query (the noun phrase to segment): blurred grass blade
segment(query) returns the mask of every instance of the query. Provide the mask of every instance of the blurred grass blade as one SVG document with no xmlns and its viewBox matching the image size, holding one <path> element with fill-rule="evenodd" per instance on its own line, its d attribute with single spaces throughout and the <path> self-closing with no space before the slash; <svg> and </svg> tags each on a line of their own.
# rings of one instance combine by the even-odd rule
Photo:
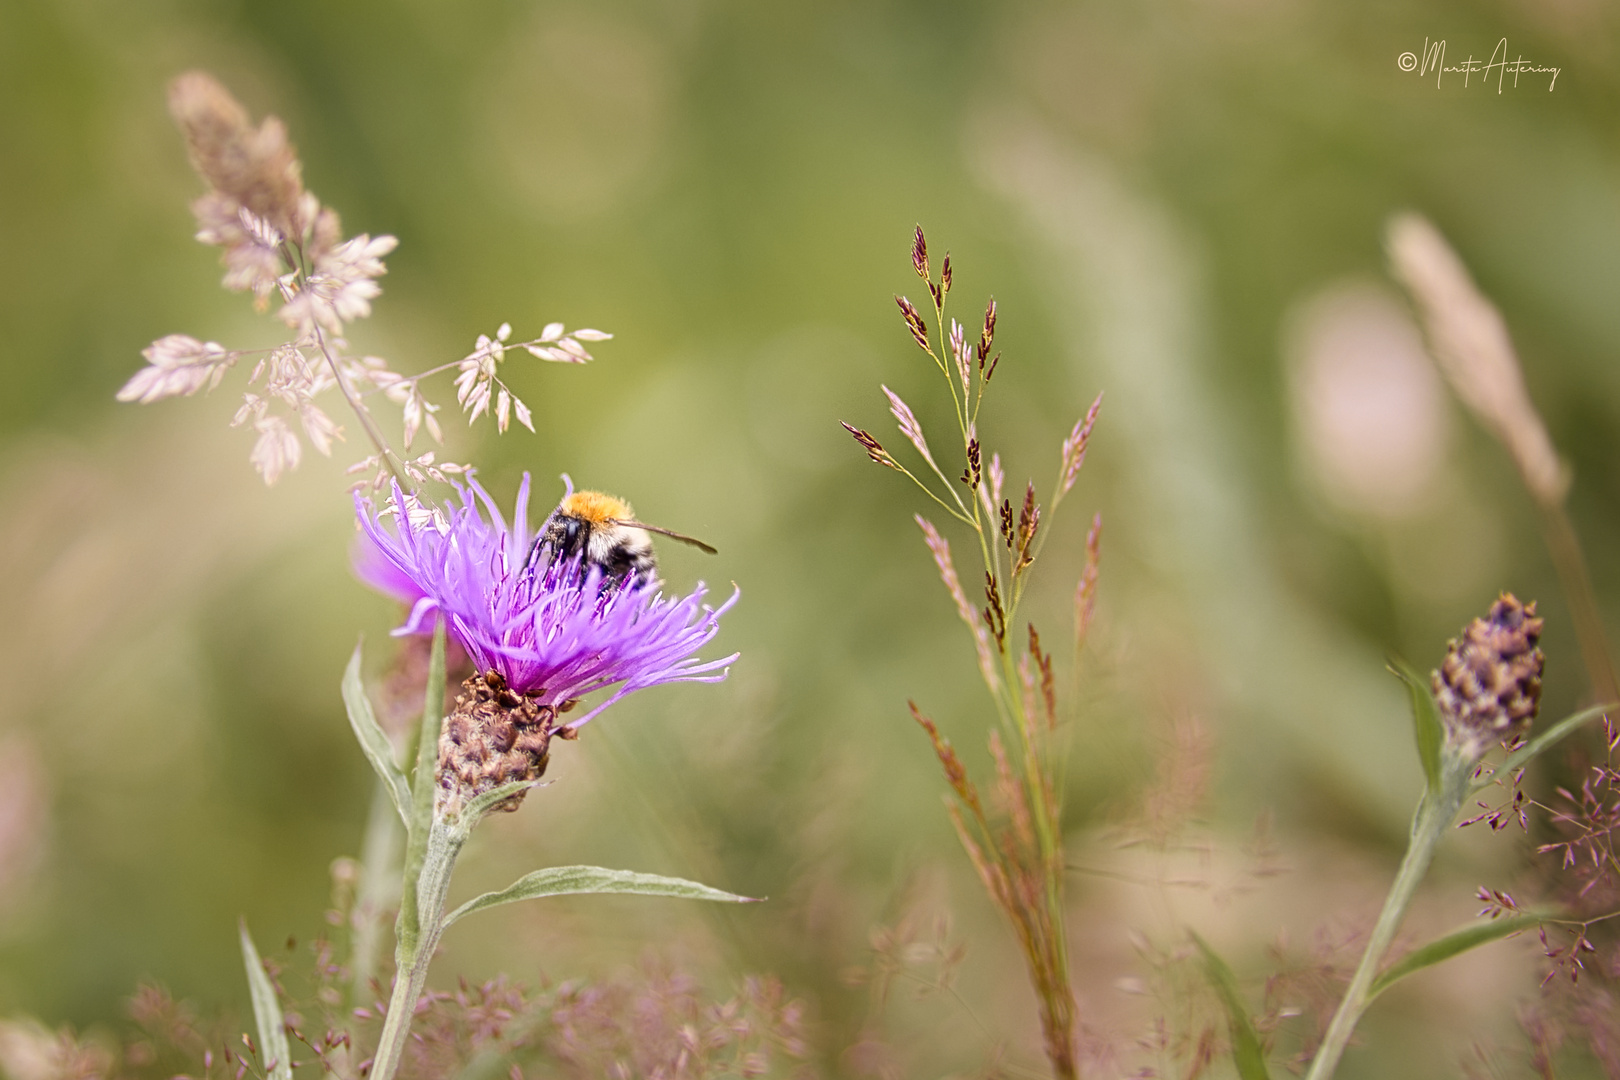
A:
<svg viewBox="0 0 1620 1080">
<path fill-rule="evenodd" d="M 1534 737 L 1518 750 L 1509 755 L 1498 768 L 1498 773 L 1507 773 L 1526 764 L 1590 721 L 1615 708 L 1614 703 L 1590 707 L 1565 718 Z"/>
<path fill-rule="evenodd" d="M 1428 790 L 1438 790 L 1441 782 L 1440 751 L 1444 736 L 1436 706 L 1427 680 L 1403 660 L 1391 657 L 1388 664 L 1390 670 L 1407 685 L 1410 697 L 1416 742 Z"/>
<path fill-rule="evenodd" d="M 1445 935 L 1407 954 L 1374 980 L 1367 995 L 1369 1001 L 1406 976 L 1479 946 L 1537 926 L 1545 920 L 1545 915 L 1521 914 L 1472 925 Z"/>
<path fill-rule="evenodd" d="M 358 643 L 342 679 L 341 691 L 349 720 L 358 742 L 386 789 L 403 823 L 409 825 L 410 790 L 403 772 L 395 762 L 393 745 L 378 723 L 361 681 L 361 647 Z"/>
<path fill-rule="evenodd" d="M 1192 938 L 1203 956 L 1209 981 L 1219 997 L 1228 1016 L 1234 1066 L 1241 1080 L 1270 1080 L 1263 1049 L 1231 969 L 1217 953 L 1196 933 L 1191 933 Z"/>
<path fill-rule="evenodd" d="M 442 617 L 436 621 L 432 642 L 422 718 L 415 741 L 415 751 L 410 787 L 411 797 L 399 914 L 401 945 L 414 949 L 420 930 L 420 921 L 417 891 L 430 836 L 436 784 L 437 746 L 442 724 L 445 680 L 445 624 Z"/>
<path fill-rule="evenodd" d="M 239 934 L 258 1036 L 261 1061 L 267 1070 L 267 1080 L 292 1080 L 290 1050 L 281 1010 L 274 986 L 266 972 L 244 920 L 239 920 Z"/>
<path fill-rule="evenodd" d="M 444 919 L 446 927 L 466 915 L 503 904 L 529 899 L 560 895 L 617 893 L 741 903 L 756 902 L 755 898 L 736 895 L 683 879 L 589 866 L 571 866 L 543 869 L 526 875 L 504 890 L 484 894 L 462 905 Z"/>
<path fill-rule="evenodd" d="M 363 1000 L 376 973 L 385 915 L 395 908 L 399 897 L 403 826 L 390 811 L 388 795 L 384 791 L 385 785 L 379 781 L 375 786 L 362 843 L 358 882 L 351 919 L 350 949 L 346 1004 L 351 1007 Z"/>
</svg>

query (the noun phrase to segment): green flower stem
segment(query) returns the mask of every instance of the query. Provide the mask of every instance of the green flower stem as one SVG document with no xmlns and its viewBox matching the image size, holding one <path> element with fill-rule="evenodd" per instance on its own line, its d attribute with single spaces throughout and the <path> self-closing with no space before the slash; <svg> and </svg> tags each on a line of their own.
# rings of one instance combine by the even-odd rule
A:
<svg viewBox="0 0 1620 1080">
<path fill-rule="evenodd" d="M 369 1076 L 373 1080 L 392 1080 L 399 1066 L 415 1009 L 425 983 L 427 970 L 444 927 L 443 915 L 453 867 L 478 815 L 467 815 L 460 819 L 435 816 L 428 837 L 420 877 L 415 884 L 416 927 L 412 928 L 401 918 L 396 953 L 396 978 L 378 1048 Z"/>
<path fill-rule="evenodd" d="M 1447 831 L 1469 793 L 1475 761 L 1449 746 L 1443 748 L 1439 784 L 1427 791 L 1414 816 L 1409 846 L 1360 962 L 1314 1058 L 1305 1080 L 1330 1080 L 1359 1021 L 1371 1001 L 1373 985 L 1382 962 L 1431 863 L 1436 846 Z"/>
</svg>

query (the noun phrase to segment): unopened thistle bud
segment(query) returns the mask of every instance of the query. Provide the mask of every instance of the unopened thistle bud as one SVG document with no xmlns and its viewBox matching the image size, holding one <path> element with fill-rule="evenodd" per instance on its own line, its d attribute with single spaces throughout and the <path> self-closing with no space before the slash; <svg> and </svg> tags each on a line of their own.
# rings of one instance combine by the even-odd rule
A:
<svg viewBox="0 0 1620 1080">
<path fill-rule="evenodd" d="M 1539 707 L 1544 656 L 1537 646 L 1544 619 L 1535 616 L 1535 602 L 1523 606 L 1513 595 L 1504 592 L 1492 606 L 1486 617 L 1472 620 L 1459 639 L 1451 640 L 1441 667 L 1431 675 L 1431 685 L 1446 731 L 1447 741 L 1476 757 L 1494 742 L 1511 740 L 1525 733 Z"/>
<path fill-rule="evenodd" d="M 469 677 L 442 729 L 438 751 L 439 802 L 454 810 L 476 796 L 510 782 L 538 780 L 547 768 L 550 738 L 574 735 L 554 729 L 558 710 L 512 690 L 499 672 L 492 670 Z M 522 803 L 523 791 L 496 805 L 496 810 L 513 811 Z"/>
</svg>

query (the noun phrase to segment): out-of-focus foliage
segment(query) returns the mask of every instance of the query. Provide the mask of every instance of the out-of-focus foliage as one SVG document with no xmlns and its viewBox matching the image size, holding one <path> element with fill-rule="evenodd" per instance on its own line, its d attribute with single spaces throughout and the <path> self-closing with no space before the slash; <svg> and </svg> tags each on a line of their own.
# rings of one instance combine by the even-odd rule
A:
<svg viewBox="0 0 1620 1080">
<path fill-rule="evenodd" d="M 822 1070 L 856 1072 L 895 1057 L 922 1076 L 981 1067 L 1005 1034 L 1011 1061 L 1036 1062 L 1033 1010 L 1008 934 L 979 894 L 942 811 L 936 762 L 903 704 L 914 696 L 978 769 L 989 704 L 911 517 L 922 502 L 878 474 L 836 421 L 884 432 L 886 382 L 943 435 L 947 406 L 889 297 L 919 287 L 906 262 L 913 222 L 954 259 L 953 301 L 968 322 L 994 293 L 1003 355 L 990 405 L 1011 485 L 1051 473 L 1053 448 L 1099 388 L 1109 394 L 1087 465 L 1043 560 L 1028 610 L 1049 639 L 1062 637 L 1091 507 L 1107 521 L 1099 611 L 1071 763 L 1074 953 L 1081 1014 L 1112 1040 L 1152 1012 L 1130 930 L 1171 948 L 1190 921 L 1247 977 L 1281 931 L 1299 948 L 1365 920 L 1384 886 L 1422 779 L 1386 651 L 1428 670 L 1454 632 L 1503 588 L 1542 602 L 1548 715 L 1571 712 L 1585 686 L 1569 621 L 1513 467 L 1434 382 L 1378 246 L 1387 214 L 1412 207 L 1444 230 L 1511 325 L 1531 391 L 1575 474 L 1571 508 L 1611 622 L 1620 588 L 1619 19 L 1595 1 L 1339 5 L 1322 0 L 744 5 L 690 0 L 631 3 L 11 0 L 0 7 L 0 613 L 0 1014 L 108 1025 L 143 976 L 184 998 L 247 1010 L 234 926 L 245 915 L 263 944 L 322 932 L 331 860 L 358 848 L 372 777 L 344 722 L 339 677 L 361 631 L 379 657 L 397 613 L 350 578 L 351 511 L 339 470 L 317 458 L 267 491 L 251 471 L 231 392 L 134 409 L 112 403 L 148 341 L 177 330 L 247 348 L 275 342 L 190 234 L 195 181 L 163 107 L 166 80 L 199 66 L 290 126 L 310 186 L 356 232 L 399 236 L 374 314 L 352 338 L 408 372 L 456 359 L 499 323 L 593 325 L 615 333 L 590 366 L 514 372 L 540 433 L 449 430 L 503 504 L 527 469 L 547 499 L 559 473 L 631 499 L 642 518 L 713 542 L 720 556 L 660 545 L 669 581 L 739 582 L 744 596 L 714 647 L 743 654 L 728 685 L 650 690 L 554 752 L 549 787 L 479 834 L 451 903 L 545 865 L 588 863 L 689 877 L 771 902 L 734 909 L 623 898 L 537 901 L 455 927 L 433 980 L 608 978 L 652 949 L 732 995 L 743 972 L 771 973 L 808 1006 Z M 1526 943 L 1411 980 L 1368 1015 L 1366 1075 L 1437 1075 L 1486 1035 L 1510 1045 L 1513 1003 L 1536 992 Z M 1441 930 L 1472 915 L 1474 886 L 1515 880 L 1523 844 L 1504 833 L 1444 852 L 1417 930 Z M 1401 73 L 1396 57 L 1445 37 L 1450 57 L 1486 54 L 1505 36 L 1512 52 L 1564 70 L 1502 91 Z M 912 994 L 889 962 L 942 909 L 965 952 L 955 993 Z M 1243 851 L 1262 813 L 1286 875 L 1249 874 Z M 1208 818 L 1207 848 L 1167 843 L 1154 820 Z"/>
</svg>

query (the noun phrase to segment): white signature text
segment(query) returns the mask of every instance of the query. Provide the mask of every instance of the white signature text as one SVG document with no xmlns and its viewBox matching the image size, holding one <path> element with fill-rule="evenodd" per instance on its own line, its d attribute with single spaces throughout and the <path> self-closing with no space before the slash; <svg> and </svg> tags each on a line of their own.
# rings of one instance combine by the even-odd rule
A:
<svg viewBox="0 0 1620 1080">
<path fill-rule="evenodd" d="M 1444 39 L 1433 41 L 1426 38 L 1421 56 L 1409 51 L 1398 55 L 1397 66 L 1401 72 L 1415 73 L 1421 77 L 1434 73 L 1437 90 L 1445 74 L 1462 74 L 1465 87 L 1476 74 L 1486 85 L 1494 74 L 1498 83 L 1498 94 L 1502 92 L 1508 75 L 1512 75 L 1512 85 L 1517 89 L 1521 74 L 1551 73 L 1547 90 L 1552 92 L 1561 69 L 1557 67 L 1538 65 L 1519 56 L 1508 60 L 1508 44 L 1505 36 L 1497 44 L 1488 60 L 1474 58 L 1471 53 L 1465 60 L 1448 65 L 1445 61 L 1447 43 Z"/>
</svg>

